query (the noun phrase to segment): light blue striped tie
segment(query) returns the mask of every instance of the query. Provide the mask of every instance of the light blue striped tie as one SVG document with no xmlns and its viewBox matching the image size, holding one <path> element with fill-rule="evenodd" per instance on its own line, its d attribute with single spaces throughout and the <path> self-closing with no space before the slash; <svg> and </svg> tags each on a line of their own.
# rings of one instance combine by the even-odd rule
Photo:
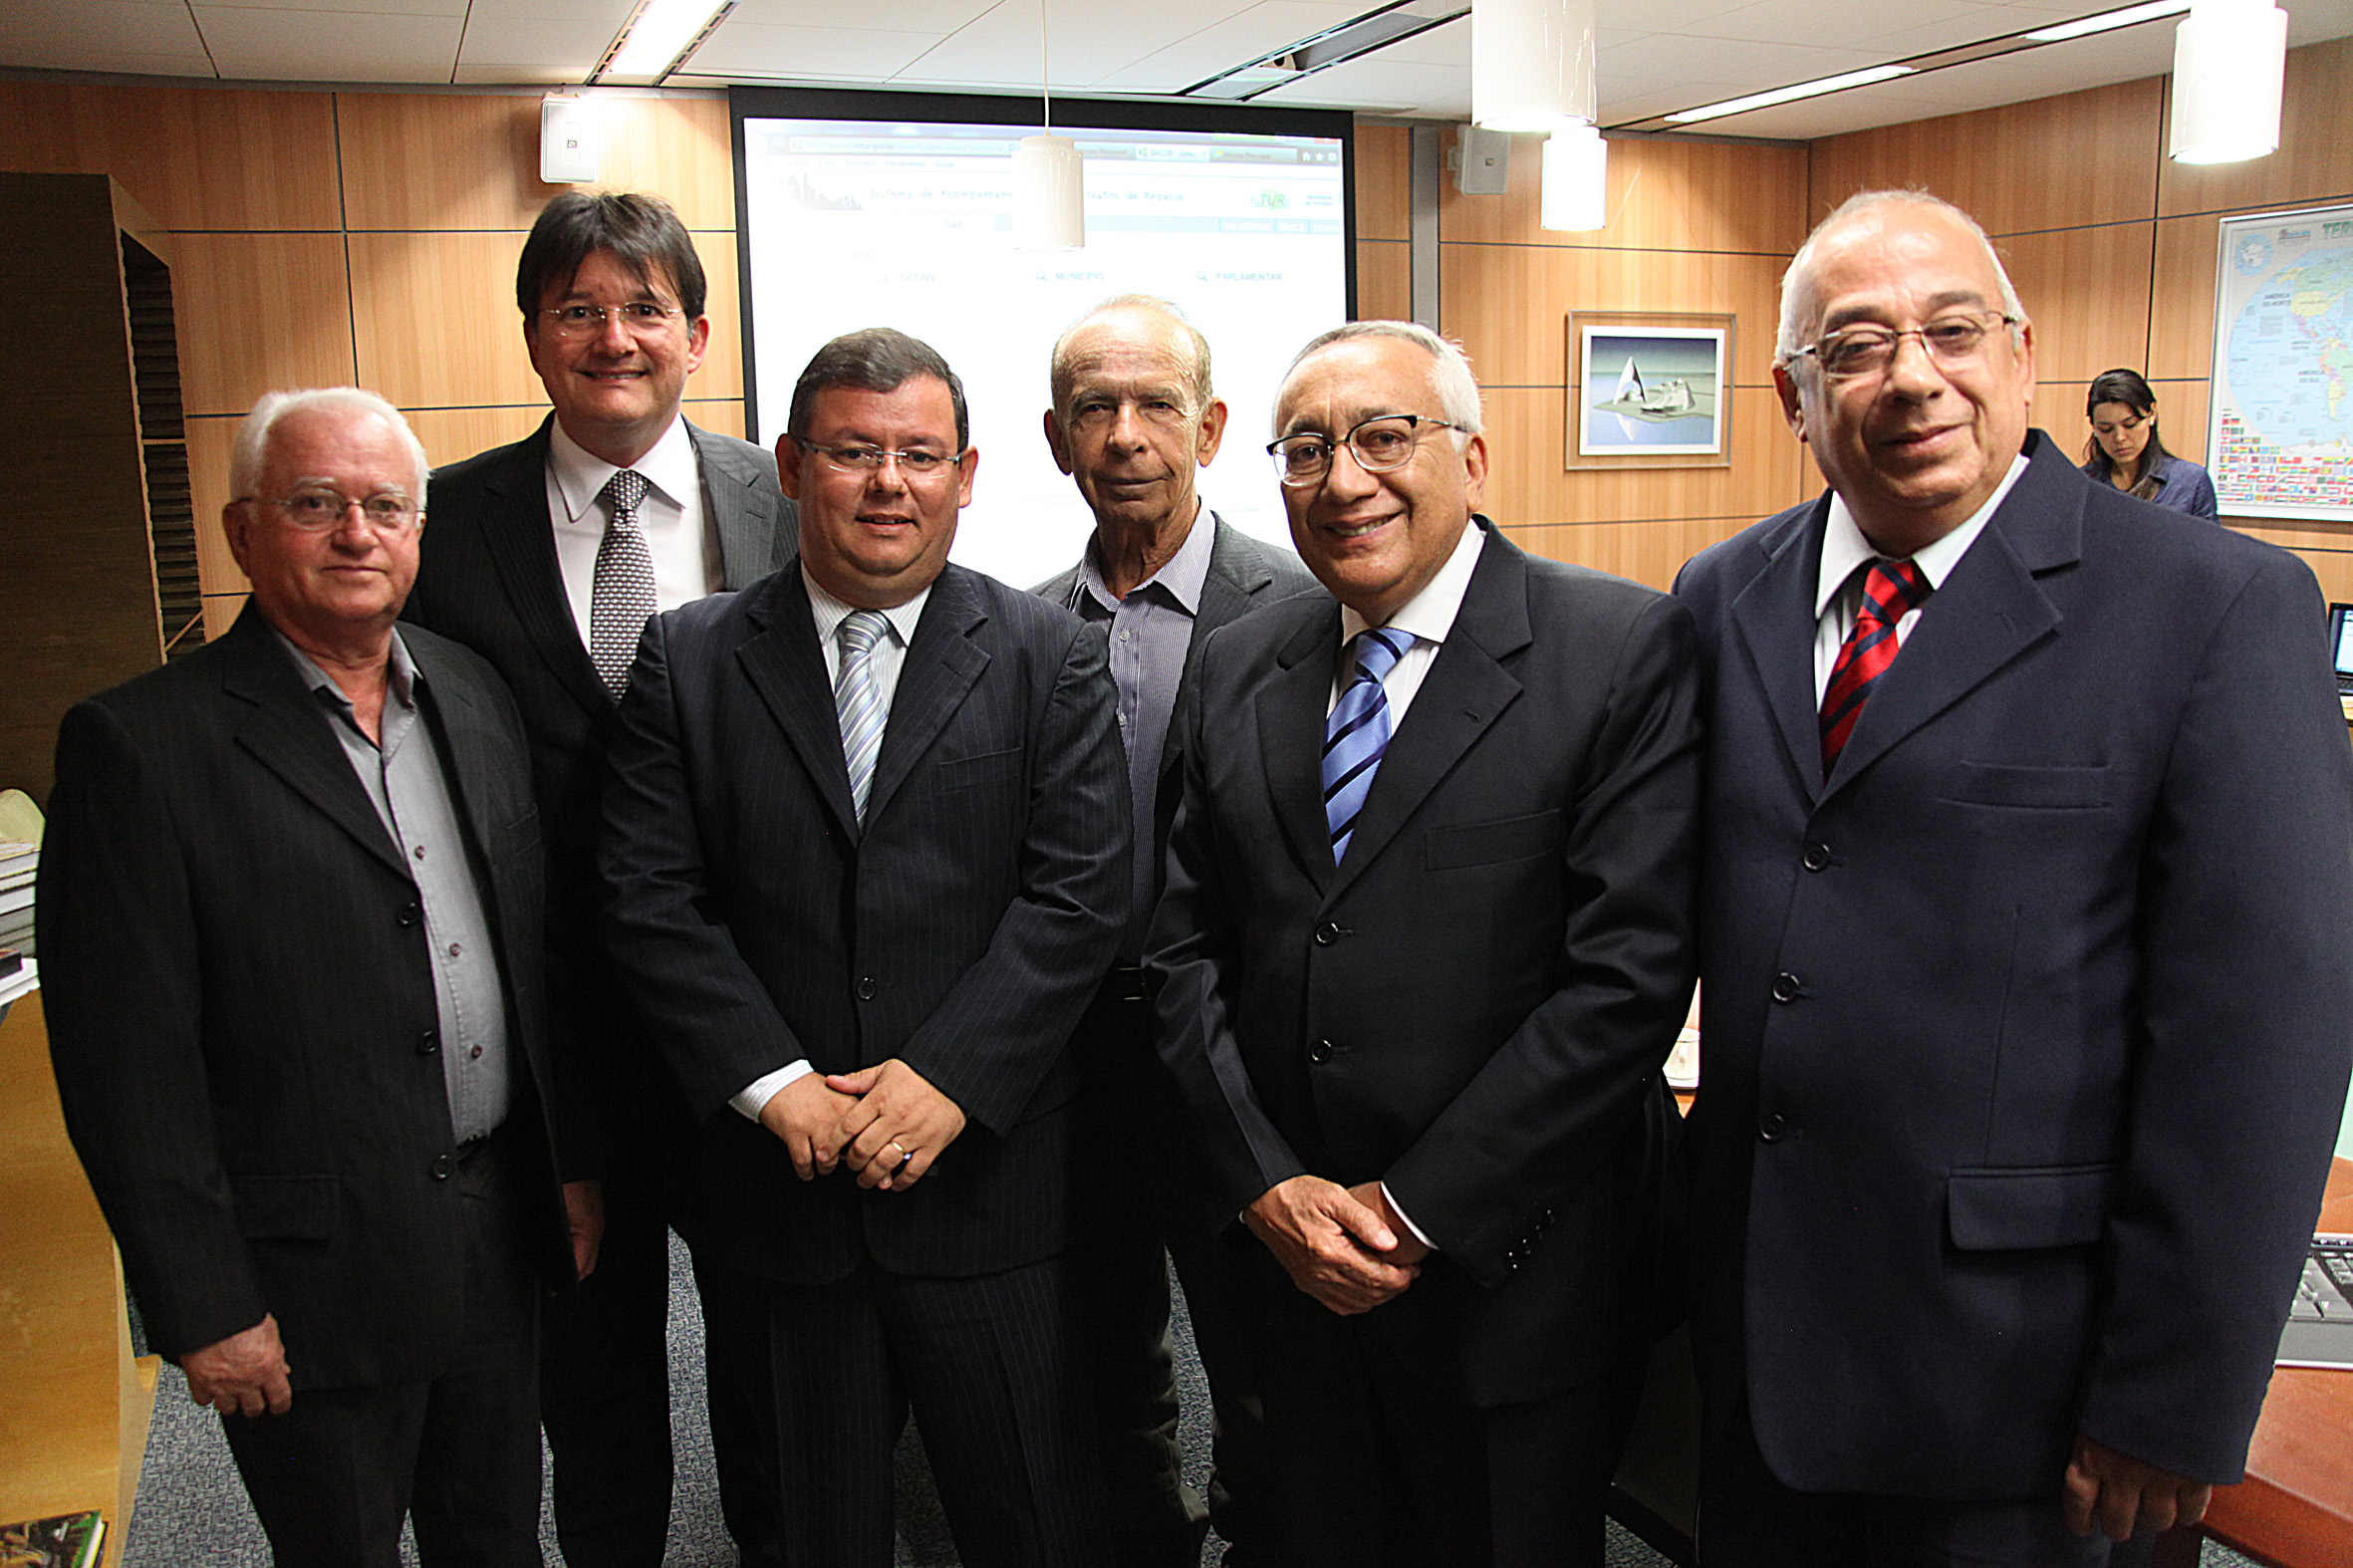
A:
<svg viewBox="0 0 2353 1568">
<path fill-rule="evenodd" d="M 1389 629 L 1367 629 L 1354 640 L 1357 675 L 1344 690 L 1328 720 L 1322 758 L 1322 782 L 1334 864 L 1340 864 L 1392 732 L 1391 714 L 1382 681 L 1414 642 L 1413 634 Z"/>
<path fill-rule="evenodd" d="M 840 662 L 835 684 L 835 695 L 854 808 L 860 823 L 863 819 L 888 716 L 873 666 L 872 652 L 887 630 L 888 620 L 880 611 L 856 609 L 839 625 Z"/>
</svg>

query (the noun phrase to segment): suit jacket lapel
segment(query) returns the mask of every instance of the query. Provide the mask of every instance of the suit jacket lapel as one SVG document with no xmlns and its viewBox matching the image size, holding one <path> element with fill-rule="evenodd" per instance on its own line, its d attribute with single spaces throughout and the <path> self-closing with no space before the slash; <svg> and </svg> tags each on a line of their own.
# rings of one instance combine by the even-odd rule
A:
<svg viewBox="0 0 2353 1568">
<path fill-rule="evenodd" d="M 493 823 L 483 814 L 482 789 L 468 785 L 493 778 L 502 765 L 489 718 L 480 705 L 474 687 L 422 636 L 405 642 L 411 658 L 423 680 L 422 710 L 435 722 L 435 739 L 445 750 L 446 773 L 473 842 L 488 860 L 497 842 Z"/>
<path fill-rule="evenodd" d="M 971 639 L 971 634 L 987 621 L 987 615 L 960 568 L 948 566 L 935 581 L 907 653 L 892 701 L 867 808 L 868 822 L 874 822 L 954 714 L 991 659 Z"/>
<path fill-rule="evenodd" d="M 2027 448 L 2034 461 L 1927 605 L 1895 660 L 1874 687 L 1824 789 L 1825 796 L 1842 787 L 1906 737 L 1966 694 L 2059 626 L 2059 614 L 2034 579 L 2036 573 L 2078 558 L 2085 481 L 2038 431 L 2040 445 Z"/>
<path fill-rule="evenodd" d="M 1322 796 L 1321 757 L 1324 727 L 1339 649 L 1340 608 L 1335 601 L 1320 597 L 1299 602 L 1290 635 L 1280 643 L 1275 673 L 1258 687 L 1254 705 L 1262 759 L 1277 821 L 1296 861 L 1320 889 L 1330 884 L 1334 869 Z M 1287 605 L 1268 614 L 1292 612 Z"/>
<path fill-rule="evenodd" d="M 1337 898 L 1398 838 L 1424 801 L 1523 688 L 1502 662 L 1530 645 L 1525 557 L 1497 531 L 1490 530 L 1448 635 L 1384 755 L 1328 897 Z"/>
<path fill-rule="evenodd" d="M 739 450 L 689 424 L 688 429 L 698 460 L 705 502 L 709 508 L 721 555 L 723 586 L 730 590 L 741 589 L 779 569 L 785 559 L 795 553 L 797 541 L 782 538 L 776 524 L 777 500 L 759 486 L 760 469 Z"/>
<path fill-rule="evenodd" d="M 555 549 L 552 520 L 547 504 L 547 469 L 552 413 L 536 433 L 516 447 L 512 458 L 484 476 L 483 488 L 488 499 L 477 516 L 488 550 L 520 622 L 542 658 L 574 698 L 593 712 L 602 711 L 612 701 L 595 668 L 575 619 Z"/>
<path fill-rule="evenodd" d="M 1810 798 L 1819 795 L 1822 783 L 1819 702 L 1814 689 L 1815 601 L 1828 502 L 1826 495 L 1759 546 L 1771 555 L 1767 566 L 1737 595 L 1730 616 L 1783 741 L 1789 763 Z"/>
<path fill-rule="evenodd" d="M 754 632 L 735 654 L 749 681 L 800 758 L 820 797 L 843 831 L 855 839 L 859 829 L 851 798 L 837 712 L 802 578 L 797 570 L 778 573 L 746 614 Z"/>
<path fill-rule="evenodd" d="M 257 607 L 248 606 L 221 645 L 228 657 L 221 677 L 224 692 L 250 706 L 232 721 L 238 742 L 299 795 L 343 828 L 361 847 L 406 881 L 410 874 L 317 703 Z"/>
</svg>

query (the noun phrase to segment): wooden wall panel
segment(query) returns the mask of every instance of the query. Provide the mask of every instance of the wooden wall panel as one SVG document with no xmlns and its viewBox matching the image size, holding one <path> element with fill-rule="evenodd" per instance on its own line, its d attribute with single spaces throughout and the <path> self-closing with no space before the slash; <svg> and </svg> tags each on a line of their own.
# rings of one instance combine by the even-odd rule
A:
<svg viewBox="0 0 2353 1568">
<path fill-rule="evenodd" d="M 531 433 L 550 412 L 544 396 L 535 403 L 484 407 L 422 408 L 402 410 L 435 468 L 490 448 L 516 441 Z M 427 493 L 428 528 L 431 496 Z"/>
<path fill-rule="evenodd" d="M 229 551 L 220 512 L 233 495 L 230 480 L 231 449 L 239 418 L 225 416 L 188 419 L 186 427 L 191 494 L 197 547 L 200 591 L 206 596 L 243 594 L 248 582 Z"/>
<path fill-rule="evenodd" d="M 1441 244 L 1440 317 L 1445 331 L 1464 345 L 1483 386 L 1564 386 L 1567 374 L 1567 317 L 1576 310 L 1731 314 L 1739 317 L 1733 380 L 1742 386 L 1768 383 L 1778 284 L 1787 257 L 1709 253 L 1525 246 Z"/>
<path fill-rule="evenodd" d="M 531 369 L 513 299 L 514 269 L 524 235 L 512 232 L 421 233 L 378 232 L 350 236 L 354 325 L 361 381 L 402 407 L 442 407 L 544 402 L 544 392 Z M 693 236 L 709 280 L 707 312 L 713 323 L 710 349 L 701 369 L 688 379 L 686 396 L 740 397 L 743 379 L 733 233 L 703 232 Z"/>
<path fill-rule="evenodd" d="M 1687 560 L 1760 519 L 1754 518 L 1686 518 L 1628 523 L 1557 524 L 1526 527 L 1504 526 L 1506 535 L 1529 553 L 1610 572 L 1666 592 Z"/>
<path fill-rule="evenodd" d="M 2157 399 L 2160 429 L 2169 450 L 2203 464 L 2206 459 L 2212 403 L 2210 383 L 2203 379 L 2196 381 L 2153 384 L 2152 390 Z"/>
<path fill-rule="evenodd" d="M 2141 367 L 2147 359 L 2154 223 L 2137 223 L 2004 236 L 1995 242 L 2034 326 L 2038 376 L 2052 380 L 2086 382 L 2100 371 L 2118 366 Z"/>
<path fill-rule="evenodd" d="M 1356 319 L 1364 320 L 1412 318 L 1411 246 L 1407 243 L 1383 241 L 1360 241 L 1356 248 L 1357 272 Z"/>
<path fill-rule="evenodd" d="M 540 94 L 521 96 L 337 94 L 343 152 L 344 192 L 352 229 L 527 230 L 546 201 L 566 187 L 538 181 Z M 610 117 L 602 188 L 651 191 L 670 201 L 690 230 L 734 228 L 730 131 L 725 102 L 715 100 L 605 98 L 603 112 Z"/>
<path fill-rule="evenodd" d="M 2251 537 L 2280 546 L 2299 556 L 2314 572 L 2325 600 L 2332 602 L 2353 602 L 2353 525 L 2334 532 L 2311 525 L 2282 524 L 2265 520 L 2234 520 L 2226 524 Z"/>
<path fill-rule="evenodd" d="M 2163 79 L 2153 78 L 1986 110 L 1865 131 L 1812 142 L 1812 222 L 1860 189 L 1923 186 L 1970 212 L 1988 232 L 1997 235 L 2040 229 L 2146 219 L 2154 212 L 2162 125 Z"/>
<path fill-rule="evenodd" d="M 1403 126 L 1357 126 L 1354 140 L 1357 239 L 1408 241 L 1411 237 L 1411 131 Z"/>
<path fill-rule="evenodd" d="M 172 230 L 338 229 L 342 221 L 336 186 L 336 146 L 332 100 L 327 94 L 17 82 L 0 84 L 0 167 L 31 172 L 97 172 L 110 174 Z"/>
<path fill-rule="evenodd" d="M 1442 240 L 1693 251 L 1771 253 L 1785 260 L 1804 239 L 1807 154 L 1803 147 L 1754 143 L 1745 145 L 1641 137 L 1608 140 L 1610 222 L 1600 231 L 1569 233 L 1544 230 L 1539 226 L 1541 140 L 1533 136 L 1512 137 L 1508 189 L 1501 195 L 1462 195 L 1449 176 L 1440 187 L 1440 232 Z"/>
<path fill-rule="evenodd" d="M 243 414 L 265 391 L 350 384 L 355 380 L 350 291 L 342 236 L 333 233 L 192 233 L 175 237 L 178 264 L 173 273 L 176 324 L 180 343 L 183 406 L 188 414 Z"/>
<path fill-rule="evenodd" d="M 1485 511 L 1514 526 L 1691 518 L 1761 518 L 1796 502 L 1813 476 L 1771 393 L 1743 389 L 1736 392 L 1732 411 L 1732 463 L 1720 468 L 1567 470 L 1565 464 L 1566 401 L 1560 389 L 1504 388 L 1487 390 L 1484 400 L 1490 462 Z"/>
<path fill-rule="evenodd" d="M 2157 224 L 2154 256 L 2148 376 L 2154 379 L 2195 378 L 2203 382 L 2211 376 L 2219 220 L 2212 215 L 2161 219 Z"/>
<path fill-rule="evenodd" d="M 2167 216 L 2198 212 L 2229 212 L 2353 197 L 2353 136 L 2347 133 L 2348 115 L 2353 112 L 2353 36 L 2290 50 L 2286 61 L 2280 147 L 2273 155 L 2244 162 L 2204 166 L 2161 161 L 2158 211 Z"/>
</svg>

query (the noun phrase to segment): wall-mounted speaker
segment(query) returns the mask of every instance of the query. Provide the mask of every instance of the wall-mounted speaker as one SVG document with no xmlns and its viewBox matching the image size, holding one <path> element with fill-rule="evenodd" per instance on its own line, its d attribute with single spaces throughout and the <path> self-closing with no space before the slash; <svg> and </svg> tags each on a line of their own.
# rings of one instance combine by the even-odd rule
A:
<svg viewBox="0 0 2353 1568">
<path fill-rule="evenodd" d="M 599 179 L 602 139 L 597 113 L 588 100 L 578 97 L 549 94 L 542 102 L 540 179 L 546 183 L 590 183 Z"/>
</svg>

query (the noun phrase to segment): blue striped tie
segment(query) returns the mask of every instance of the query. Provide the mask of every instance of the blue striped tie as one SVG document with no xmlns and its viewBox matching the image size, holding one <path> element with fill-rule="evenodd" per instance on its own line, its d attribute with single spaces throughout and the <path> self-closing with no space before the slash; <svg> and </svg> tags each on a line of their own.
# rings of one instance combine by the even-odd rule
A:
<svg viewBox="0 0 2353 1568">
<path fill-rule="evenodd" d="M 887 617 L 876 610 L 855 610 L 838 626 L 841 655 L 834 689 L 854 809 L 862 822 L 888 717 L 870 655 L 888 627 Z"/>
<path fill-rule="evenodd" d="M 1334 864 L 1340 864 L 1392 732 L 1391 714 L 1382 681 L 1414 642 L 1413 634 L 1389 629 L 1367 629 L 1354 640 L 1357 672 L 1329 716 L 1322 756 L 1322 782 Z"/>
</svg>

